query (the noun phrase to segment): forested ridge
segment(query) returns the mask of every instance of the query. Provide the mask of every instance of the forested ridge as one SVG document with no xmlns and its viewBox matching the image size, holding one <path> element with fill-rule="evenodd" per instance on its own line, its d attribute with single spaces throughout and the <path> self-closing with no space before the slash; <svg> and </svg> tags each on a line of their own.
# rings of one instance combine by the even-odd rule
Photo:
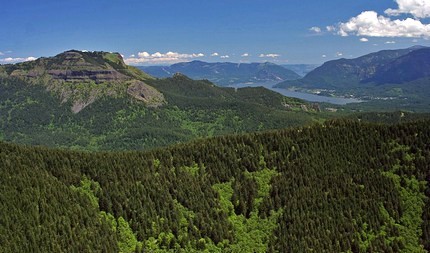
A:
<svg viewBox="0 0 430 253">
<path fill-rule="evenodd" d="M 219 87 L 208 81 L 195 81 L 181 74 L 175 74 L 172 78 L 156 79 L 141 71 L 125 64 L 121 55 L 117 53 L 99 52 L 86 52 L 70 50 L 51 57 L 43 58 L 23 63 L 0 65 L 0 140 L 17 143 L 84 150 L 141 150 L 189 141 L 197 138 L 274 129 L 280 129 L 291 126 L 299 126 L 327 118 L 327 114 L 319 113 L 319 107 L 298 99 L 288 98 L 263 88 L 250 88 L 236 89 Z"/>
<path fill-rule="evenodd" d="M 65 102 L 41 85 L 32 85 L 20 79 L 0 77 L 0 140 L 25 144 L 88 150 L 137 150 L 148 149 L 191 140 L 197 138 L 237 133 L 241 133 L 303 125 L 320 120 L 329 116 L 317 112 L 307 103 L 298 99 L 288 98 L 262 88 L 250 88 L 238 89 L 217 87 L 208 81 L 196 81 L 181 75 L 172 78 L 146 81 L 164 93 L 168 104 L 157 108 L 148 107 L 141 101 L 122 93 L 114 97 L 101 95 L 98 99 L 77 113 L 71 112 L 72 101 Z M 75 83 L 71 86 L 77 89 L 90 89 L 90 84 Z M 103 85 L 93 84 L 92 89 L 102 89 Z M 90 91 L 79 91 L 90 96 Z M 302 110 L 302 105 L 307 107 L 307 111 Z"/>
<path fill-rule="evenodd" d="M 347 120 L 331 120 L 324 123 L 306 127 L 260 133 L 216 137 L 144 152 L 80 152 L 0 143 L 0 252 L 201 252 L 427 252 L 430 248 L 430 170 L 430 120 L 390 125 L 363 123 Z"/>
</svg>

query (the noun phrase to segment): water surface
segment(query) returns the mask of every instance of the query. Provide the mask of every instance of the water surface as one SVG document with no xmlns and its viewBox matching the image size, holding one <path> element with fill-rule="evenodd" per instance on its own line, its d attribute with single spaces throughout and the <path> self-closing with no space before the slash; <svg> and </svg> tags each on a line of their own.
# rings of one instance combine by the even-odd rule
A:
<svg viewBox="0 0 430 253">
<path fill-rule="evenodd" d="M 288 90 L 281 88 L 272 88 L 277 83 L 270 82 L 265 83 L 243 83 L 231 85 L 229 87 L 237 88 L 250 87 L 264 87 L 268 89 L 276 92 L 288 97 L 292 97 L 302 99 L 310 102 L 331 103 L 331 104 L 344 105 L 351 103 L 359 103 L 364 101 L 357 99 L 353 98 L 333 97 L 323 96 L 310 93 L 301 92 Z"/>
</svg>

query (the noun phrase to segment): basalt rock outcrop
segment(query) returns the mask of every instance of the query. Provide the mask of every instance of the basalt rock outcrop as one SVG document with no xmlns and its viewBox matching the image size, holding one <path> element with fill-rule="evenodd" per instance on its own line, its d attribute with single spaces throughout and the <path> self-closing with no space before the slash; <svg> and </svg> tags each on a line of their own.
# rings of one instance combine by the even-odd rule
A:
<svg viewBox="0 0 430 253">
<path fill-rule="evenodd" d="M 83 52 L 75 50 L 70 50 L 57 55 L 53 57 L 42 58 L 32 61 L 15 64 L 11 64 L 0 66 L 0 75 L 22 79 L 33 85 L 44 85 L 48 91 L 55 93 L 60 98 L 63 103 L 71 103 L 71 108 L 74 113 L 78 113 L 86 107 L 98 99 L 104 96 L 118 97 L 121 96 L 129 96 L 143 102 L 150 107 L 156 107 L 161 106 L 166 103 L 163 94 L 145 82 L 154 78 L 141 71 L 124 63 L 122 56 L 118 53 L 96 52 Z"/>
</svg>

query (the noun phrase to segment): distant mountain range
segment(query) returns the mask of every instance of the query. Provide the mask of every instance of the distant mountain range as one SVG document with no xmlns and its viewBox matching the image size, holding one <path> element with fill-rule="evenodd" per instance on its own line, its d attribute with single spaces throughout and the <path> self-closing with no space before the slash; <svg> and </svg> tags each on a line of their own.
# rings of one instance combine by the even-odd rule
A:
<svg viewBox="0 0 430 253">
<path fill-rule="evenodd" d="M 314 89 L 329 90 L 329 93 L 340 95 L 351 94 L 365 98 L 396 99 L 409 100 L 408 104 L 415 103 L 428 104 L 428 96 L 430 96 L 430 47 L 415 46 L 407 49 L 391 50 L 386 50 L 373 53 L 354 59 L 340 59 L 327 62 L 313 70 L 301 79 L 281 82 L 275 86 L 279 88 L 292 88 L 302 90 L 310 90 Z"/>
<path fill-rule="evenodd" d="M 176 73 L 181 73 L 193 79 L 202 80 L 203 78 L 221 86 L 226 86 L 234 84 L 252 82 L 252 83 L 273 81 L 278 82 L 298 79 L 302 77 L 293 71 L 282 66 L 267 62 L 265 63 L 231 63 L 227 62 L 219 63 L 211 63 L 199 61 L 193 61 L 174 64 L 170 66 L 143 66 L 138 68 L 155 77 L 161 78 L 173 76 Z"/>
</svg>

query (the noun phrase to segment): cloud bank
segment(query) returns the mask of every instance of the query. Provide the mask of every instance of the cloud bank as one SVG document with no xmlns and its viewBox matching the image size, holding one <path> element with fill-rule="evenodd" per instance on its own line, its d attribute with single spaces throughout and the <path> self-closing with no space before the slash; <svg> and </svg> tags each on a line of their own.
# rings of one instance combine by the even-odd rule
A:
<svg viewBox="0 0 430 253">
<path fill-rule="evenodd" d="M 430 1 L 426 0 L 396 0 L 396 1 L 398 5 L 398 9 L 388 9 L 384 12 L 388 15 L 393 16 L 397 16 L 401 14 L 409 14 L 413 15 L 417 19 L 430 17 Z"/>
<path fill-rule="evenodd" d="M 185 53 L 172 52 L 170 51 L 166 53 L 162 53 L 158 52 L 154 53 L 151 54 L 145 51 L 141 52 L 138 52 L 137 57 L 133 55 L 131 57 L 124 59 L 125 63 L 130 65 L 149 64 L 177 63 L 178 62 L 190 60 L 196 58 L 204 57 L 205 55 L 203 53 L 183 54 Z"/>
<path fill-rule="evenodd" d="M 384 12 L 387 16 L 381 15 L 374 11 L 365 11 L 355 17 L 352 17 L 348 22 L 340 23 L 336 26 L 331 26 L 327 27 L 327 31 L 335 32 L 339 35 L 344 36 L 354 35 L 358 36 L 381 37 L 410 37 L 417 38 L 421 37 L 430 38 L 430 24 L 423 23 L 421 19 L 430 17 L 430 1 L 426 0 L 396 0 L 399 9 L 388 9 Z M 406 15 L 411 16 L 404 19 L 397 19 L 392 17 L 400 15 Z"/>
<path fill-rule="evenodd" d="M 23 62 L 28 61 L 33 61 L 37 59 L 38 58 L 33 57 L 19 58 L 21 57 L 16 58 L 8 57 L 6 58 L 4 58 L 0 59 L 0 63 L 8 64 L 13 63 Z"/>
</svg>

